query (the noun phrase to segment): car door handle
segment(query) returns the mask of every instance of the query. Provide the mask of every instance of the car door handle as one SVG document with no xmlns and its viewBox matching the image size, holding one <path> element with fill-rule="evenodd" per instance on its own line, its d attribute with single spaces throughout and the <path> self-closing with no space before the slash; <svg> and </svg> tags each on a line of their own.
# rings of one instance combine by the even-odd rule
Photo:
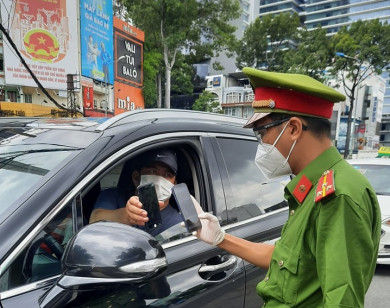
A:
<svg viewBox="0 0 390 308">
<path fill-rule="evenodd" d="M 230 269 L 237 263 L 237 259 L 235 256 L 229 255 L 231 256 L 225 256 L 224 259 L 225 259 L 223 263 L 212 265 L 204 265 L 199 269 L 199 273 L 218 272 L 225 271 Z"/>
</svg>

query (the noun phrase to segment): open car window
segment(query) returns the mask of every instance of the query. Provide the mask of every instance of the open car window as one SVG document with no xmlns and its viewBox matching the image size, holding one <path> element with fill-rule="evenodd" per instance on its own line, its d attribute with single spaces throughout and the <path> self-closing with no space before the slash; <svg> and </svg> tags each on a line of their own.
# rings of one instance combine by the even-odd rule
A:
<svg viewBox="0 0 390 308">
<path fill-rule="evenodd" d="M 102 204 L 101 202 L 115 202 L 115 208 L 120 207 L 125 207 L 127 200 L 132 196 L 137 195 L 137 189 L 132 179 L 132 175 L 133 171 L 139 168 L 139 161 L 142 161 L 145 150 L 138 151 L 134 154 L 118 162 L 105 172 L 100 179 L 93 184 L 84 194 L 82 203 L 85 223 L 88 223 L 91 214 L 94 209 Z M 186 184 L 191 194 L 199 201 L 200 199 L 200 178 L 197 170 L 201 170 L 198 168 L 199 162 L 197 157 L 191 147 L 187 145 L 175 145 L 171 147 L 174 148 L 177 157 L 178 169 L 176 176 L 176 182 Z M 179 239 L 190 235 L 185 228 L 180 225 L 180 223 L 176 223 L 164 231 L 160 234 L 154 235 L 159 242 L 164 243 Z M 179 210 L 172 195 L 170 199 L 170 204 L 175 211 L 179 214 Z M 112 196 L 115 200 L 109 200 Z"/>
</svg>

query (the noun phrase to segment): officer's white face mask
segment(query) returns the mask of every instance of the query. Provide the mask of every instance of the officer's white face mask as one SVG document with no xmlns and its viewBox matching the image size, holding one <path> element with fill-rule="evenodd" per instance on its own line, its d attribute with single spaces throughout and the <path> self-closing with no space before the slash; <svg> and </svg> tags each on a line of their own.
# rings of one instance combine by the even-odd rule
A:
<svg viewBox="0 0 390 308">
<path fill-rule="evenodd" d="M 296 139 L 294 142 L 286 159 L 276 147 L 276 144 L 282 135 L 286 128 L 288 124 L 287 123 L 275 141 L 272 145 L 262 142 L 258 144 L 258 147 L 255 159 L 255 163 L 260 170 L 268 180 L 283 176 L 292 174 L 292 171 L 288 161 L 292 151 L 296 143 Z"/>
<path fill-rule="evenodd" d="M 161 201 L 165 201 L 170 198 L 170 197 L 172 193 L 172 187 L 175 185 L 163 177 L 156 175 L 141 175 L 140 185 L 146 184 L 149 183 L 153 183 L 155 186 L 156 191 L 158 200 Z"/>
</svg>

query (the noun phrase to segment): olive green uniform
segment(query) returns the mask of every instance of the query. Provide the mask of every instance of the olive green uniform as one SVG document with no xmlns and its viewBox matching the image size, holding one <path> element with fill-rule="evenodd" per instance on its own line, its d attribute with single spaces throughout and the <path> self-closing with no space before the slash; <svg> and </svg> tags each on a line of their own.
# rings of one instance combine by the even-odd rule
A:
<svg viewBox="0 0 390 308">
<path fill-rule="evenodd" d="M 372 279 L 375 269 L 380 235 L 381 215 L 375 192 L 364 176 L 346 162 L 333 146 L 313 161 L 288 184 L 285 190 L 285 197 L 289 204 L 289 218 L 282 231 L 281 239 L 276 243 L 269 270 L 264 280 L 257 285 L 257 293 L 264 299 L 266 307 L 303 307 L 307 308 L 322 307 L 363 307 L 365 294 Z M 322 186 L 327 170 L 332 170 L 334 178 L 326 180 L 325 186 Z M 330 191 L 322 193 L 322 187 L 326 187 Z M 315 202 L 316 195 L 319 200 Z"/>
</svg>

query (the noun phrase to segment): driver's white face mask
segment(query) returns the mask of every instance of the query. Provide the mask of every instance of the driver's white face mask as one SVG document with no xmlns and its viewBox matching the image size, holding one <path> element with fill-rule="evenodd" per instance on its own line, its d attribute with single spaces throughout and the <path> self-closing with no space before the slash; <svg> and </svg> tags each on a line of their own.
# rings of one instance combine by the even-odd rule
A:
<svg viewBox="0 0 390 308">
<path fill-rule="evenodd" d="M 163 177 L 156 175 L 141 175 L 140 185 L 141 185 L 149 183 L 153 183 L 155 186 L 156 191 L 158 200 L 161 201 L 165 201 L 170 198 L 170 197 L 172 193 L 172 187 L 175 185 Z"/>
<path fill-rule="evenodd" d="M 268 180 L 279 177 L 292 174 L 291 168 L 288 162 L 288 160 L 295 145 L 297 140 L 295 140 L 291 147 L 287 158 L 284 157 L 276 147 L 276 144 L 282 135 L 286 128 L 288 124 L 287 123 L 273 144 L 259 143 L 256 155 L 255 162 L 257 166 L 263 174 Z"/>
</svg>

